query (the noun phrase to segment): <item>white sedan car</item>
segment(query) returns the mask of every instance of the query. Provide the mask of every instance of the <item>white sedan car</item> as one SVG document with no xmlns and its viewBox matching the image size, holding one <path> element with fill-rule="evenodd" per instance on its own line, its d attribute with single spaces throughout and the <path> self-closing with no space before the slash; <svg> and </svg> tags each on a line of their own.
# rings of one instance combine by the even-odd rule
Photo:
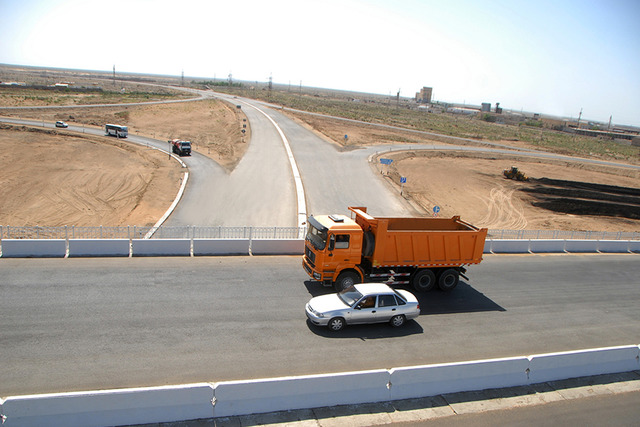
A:
<svg viewBox="0 0 640 427">
<path fill-rule="evenodd" d="M 392 326 L 397 327 L 404 325 L 406 320 L 413 319 L 419 316 L 420 310 L 416 297 L 408 291 L 400 289 L 394 289 L 383 283 L 369 283 L 367 284 L 356 284 L 336 294 L 330 294 L 312 298 L 306 305 L 305 311 L 308 318 L 314 325 L 326 326 L 333 331 L 339 331 L 347 324 L 378 323 L 389 322 Z"/>
</svg>

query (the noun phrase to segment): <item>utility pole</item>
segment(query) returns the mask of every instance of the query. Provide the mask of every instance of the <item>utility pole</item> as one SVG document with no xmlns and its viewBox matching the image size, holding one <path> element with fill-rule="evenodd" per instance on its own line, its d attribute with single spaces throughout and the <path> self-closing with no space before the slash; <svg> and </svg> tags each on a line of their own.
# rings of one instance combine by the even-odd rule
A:
<svg viewBox="0 0 640 427">
<path fill-rule="evenodd" d="M 580 122 L 583 109 L 584 108 L 581 108 L 578 119 L 577 124 L 577 129 L 580 129 Z"/>
<path fill-rule="evenodd" d="M 608 127 L 608 131 L 610 131 L 611 130 L 612 116 L 611 114 L 609 121 Z"/>
<path fill-rule="evenodd" d="M 181 77 L 181 86 L 184 86 L 184 70 L 182 70 Z"/>
<path fill-rule="evenodd" d="M 116 82 L 115 84 L 116 77 L 115 70 L 115 63 L 113 66 L 113 84 L 115 87 Z"/>
</svg>

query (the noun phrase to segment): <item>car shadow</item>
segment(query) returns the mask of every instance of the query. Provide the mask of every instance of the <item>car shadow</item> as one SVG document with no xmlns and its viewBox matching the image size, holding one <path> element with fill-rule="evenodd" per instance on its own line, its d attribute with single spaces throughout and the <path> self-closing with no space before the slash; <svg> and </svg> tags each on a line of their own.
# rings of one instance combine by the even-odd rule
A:
<svg viewBox="0 0 640 427">
<path fill-rule="evenodd" d="M 437 289 L 427 292 L 418 292 L 408 287 L 403 288 L 408 290 L 415 295 L 418 300 L 421 311 L 421 315 L 427 315 L 461 313 L 469 313 L 491 311 L 507 311 L 505 309 L 485 295 L 472 287 L 466 282 L 461 279 L 456 288 L 449 292 L 444 292 Z M 303 283 L 312 297 L 334 293 L 335 291 L 330 287 L 326 287 L 318 282 L 308 280 Z"/>
<path fill-rule="evenodd" d="M 368 324 L 356 325 L 348 325 L 339 331 L 330 331 L 327 327 L 315 325 L 307 319 L 307 325 L 310 331 L 319 336 L 327 338 L 347 338 L 365 340 L 392 338 L 420 334 L 424 333 L 423 328 L 414 320 L 408 320 L 402 327 L 393 327 L 387 323 Z"/>
</svg>

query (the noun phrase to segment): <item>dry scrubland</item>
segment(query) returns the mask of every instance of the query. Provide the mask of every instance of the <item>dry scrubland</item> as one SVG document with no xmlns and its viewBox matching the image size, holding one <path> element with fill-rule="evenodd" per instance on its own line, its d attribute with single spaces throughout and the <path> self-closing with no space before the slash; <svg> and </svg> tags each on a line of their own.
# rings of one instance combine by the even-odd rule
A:
<svg viewBox="0 0 640 427">
<path fill-rule="evenodd" d="M 408 178 L 402 195 L 427 216 L 435 205 L 441 206 L 440 216 L 460 215 L 469 222 L 491 228 L 513 228 L 608 231 L 640 231 L 640 171 L 628 169 L 525 158 L 517 155 L 472 155 L 461 152 L 415 152 L 384 153 L 396 161 L 389 167 L 375 166 L 375 170 L 399 193 L 399 176 Z M 0 131 L 0 149 L 9 154 L 16 143 L 24 148 L 1 158 L 0 225 L 151 225 L 169 205 L 178 188 L 181 177 L 179 167 L 154 151 L 125 142 L 102 137 L 88 137 L 61 131 L 34 132 L 18 127 L 3 127 Z M 62 92 L 57 99 L 50 91 L 14 95 L 0 91 L 0 105 L 70 105 L 68 110 L 24 110 L 1 114 L 50 121 L 61 120 L 88 126 L 101 126 L 108 121 L 128 125 L 131 132 L 164 140 L 179 138 L 192 140 L 196 151 L 209 156 L 230 172 L 244 154 L 250 139 L 250 132 L 243 139 L 239 131 L 245 119 L 242 111 L 220 101 L 207 100 L 176 104 L 80 109 L 71 106 L 89 99 Z M 469 138 L 464 144 L 483 146 L 489 142 L 599 159 L 640 164 L 640 150 L 636 147 L 621 146 L 612 142 L 582 137 L 569 137 L 558 132 L 489 123 L 473 118 L 409 111 L 384 101 L 359 102 L 330 95 L 328 91 L 310 94 L 225 88 L 215 88 L 244 96 L 259 98 L 284 106 L 361 120 Z M 378 144 L 382 154 L 387 144 L 447 144 L 448 138 L 301 113 L 285 109 L 285 113 L 341 150 L 353 150 L 365 145 Z M 172 89 L 151 89 L 140 82 L 118 82 L 115 87 L 125 87 L 108 102 L 133 102 L 181 97 Z M 516 165 L 532 178 L 528 183 L 505 180 L 501 170 Z M 55 73 L 38 71 L 33 78 L 61 79 Z M 77 72 L 72 77 L 95 83 L 95 79 Z M 107 89 L 112 80 L 99 80 Z M 175 78 L 160 83 L 177 83 Z"/>
</svg>

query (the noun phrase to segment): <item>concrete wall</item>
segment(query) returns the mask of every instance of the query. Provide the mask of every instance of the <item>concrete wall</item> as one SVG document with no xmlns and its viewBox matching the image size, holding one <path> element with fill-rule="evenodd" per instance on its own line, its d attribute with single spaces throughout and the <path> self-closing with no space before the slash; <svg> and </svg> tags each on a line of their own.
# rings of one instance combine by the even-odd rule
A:
<svg viewBox="0 0 640 427">
<path fill-rule="evenodd" d="M 302 255 L 304 252 L 304 240 L 300 239 L 253 239 L 251 242 L 251 251 L 253 255 Z"/>
<path fill-rule="evenodd" d="M 524 385 L 583 376 L 640 370 L 640 347 L 636 345 L 624 346 L 506 358 L 376 370 L 255 380 L 220 382 L 212 385 L 204 383 L 176 386 L 23 396 L 13 396 L 0 403 L 0 413 L 6 417 L 3 427 L 18 426 L 100 426 L 142 424 L 184 421 L 194 419 L 231 416 L 287 410 L 424 397 L 456 392 Z"/>
<path fill-rule="evenodd" d="M 66 241 L 63 239 L 2 239 L 2 256 L 7 258 L 12 257 L 59 257 L 61 258 L 66 256 Z"/>
<path fill-rule="evenodd" d="M 214 408 L 214 417 L 220 417 L 316 407 L 384 401 L 389 400 L 389 393 L 387 387 L 390 375 L 386 369 L 369 371 L 351 372 L 335 374 L 302 376 L 246 381 L 235 381 L 216 383 L 214 392 L 216 400 Z"/>
<path fill-rule="evenodd" d="M 189 256 L 242 255 L 302 255 L 304 251 L 304 240 L 300 239 L 132 239 L 129 252 L 129 239 L 68 239 L 68 257 L 113 256 Z M 485 240 L 484 253 L 505 254 L 530 253 L 640 253 L 640 240 L 564 240 L 540 239 L 528 240 L 524 239 L 496 240 Z M 63 239 L 3 239 L 0 243 L 0 249 L 3 257 L 64 257 L 67 253 L 67 242 Z"/>
<path fill-rule="evenodd" d="M 526 370 L 529 366 L 529 360 L 525 357 L 509 358 L 455 363 L 399 368 L 391 369 L 391 400 L 397 400 L 464 391 L 507 387 L 526 384 L 527 380 Z"/>
<path fill-rule="evenodd" d="M 209 383 L 189 385 L 83 392 L 8 397 L 2 405 L 2 413 L 6 418 L 3 427 L 39 427 L 43 426 L 56 427 L 85 427 L 141 424 L 167 422 L 205 418 L 211 418 L 213 414 L 212 405 L 213 389 Z"/>
<path fill-rule="evenodd" d="M 132 239 L 132 256 L 191 256 L 191 241 L 188 239 Z"/>
<path fill-rule="evenodd" d="M 68 257 L 109 257 L 113 256 L 126 257 L 130 255 L 130 239 L 69 239 L 68 246 Z"/>
<path fill-rule="evenodd" d="M 250 244 L 251 240 L 247 239 L 193 239 L 193 256 L 220 255 L 249 255 Z"/>
</svg>

